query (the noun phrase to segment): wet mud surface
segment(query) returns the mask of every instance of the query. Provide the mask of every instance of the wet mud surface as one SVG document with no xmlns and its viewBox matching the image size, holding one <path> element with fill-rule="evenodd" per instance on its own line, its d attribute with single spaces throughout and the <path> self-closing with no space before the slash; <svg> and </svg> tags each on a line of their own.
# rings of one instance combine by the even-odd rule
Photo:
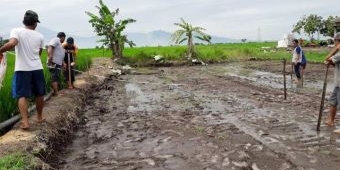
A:
<svg viewBox="0 0 340 170">
<path fill-rule="evenodd" d="M 284 101 L 283 88 L 282 62 L 254 62 L 187 67 L 144 68 L 134 70 L 128 75 L 123 75 L 119 79 L 112 77 L 107 79 L 104 84 L 96 87 L 89 93 L 85 103 L 81 110 L 83 121 L 73 138 L 73 142 L 68 145 L 59 156 L 57 169 L 108 169 L 131 170 L 141 169 L 150 170 L 175 170 L 179 169 L 192 170 L 218 170 L 222 169 L 249 170 L 320 170 L 324 169 L 331 170 L 340 169 L 340 135 L 333 133 L 334 128 L 329 128 L 322 124 L 320 133 L 315 132 L 316 127 L 325 67 L 321 65 L 308 65 L 306 72 L 303 88 L 297 87 L 291 80 L 287 72 L 287 99 Z M 332 68 L 329 74 L 328 96 L 331 90 Z M 285 69 L 290 72 L 290 65 Z M 323 119 L 327 116 L 326 110 Z"/>
</svg>

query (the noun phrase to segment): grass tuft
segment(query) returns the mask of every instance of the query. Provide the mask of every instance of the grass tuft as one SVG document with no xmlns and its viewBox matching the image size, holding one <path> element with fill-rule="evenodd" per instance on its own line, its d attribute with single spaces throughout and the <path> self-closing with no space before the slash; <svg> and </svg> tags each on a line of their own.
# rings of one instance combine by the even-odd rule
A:
<svg viewBox="0 0 340 170">
<path fill-rule="evenodd" d="M 0 170 L 17 170 L 34 169 L 38 169 L 39 166 L 34 156 L 18 152 L 17 153 L 13 153 L 0 158 Z"/>
</svg>

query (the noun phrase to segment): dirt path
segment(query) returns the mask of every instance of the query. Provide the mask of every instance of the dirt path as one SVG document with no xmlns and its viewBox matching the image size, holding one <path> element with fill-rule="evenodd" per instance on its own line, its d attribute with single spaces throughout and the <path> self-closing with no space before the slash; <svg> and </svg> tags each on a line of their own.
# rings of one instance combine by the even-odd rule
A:
<svg viewBox="0 0 340 170">
<path fill-rule="evenodd" d="M 109 79 L 103 84 L 95 88 L 88 96 L 85 104 L 82 108 L 84 122 L 75 135 L 74 141 L 64 151 L 59 158 L 59 169 L 117 169 L 121 170 L 144 169 L 169 169 L 204 170 L 227 169 L 280 170 L 308 169 L 323 170 L 326 166 L 328 170 L 340 169 L 340 139 L 332 130 L 323 126 L 320 134 L 315 132 L 316 116 L 320 101 L 319 80 L 323 72 L 318 70 L 320 65 L 311 66 L 305 81 L 305 88 L 301 89 L 291 86 L 287 100 L 283 100 L 282 90 L 280 86 L 275 84 L 280 84 L 280 63 L 269 65 L 265 62 L 249 62 L 242 66 L 245 70 L 235 69 L 235 65 L 216 65 L 200 67 L 178 67 L 136 70 L 135 74 L 122 76 L 120 80 L 113 78 Z M 265 71 L 271 70 L 270 74 L 255 74 L 250 68 Z"/>
</svg>

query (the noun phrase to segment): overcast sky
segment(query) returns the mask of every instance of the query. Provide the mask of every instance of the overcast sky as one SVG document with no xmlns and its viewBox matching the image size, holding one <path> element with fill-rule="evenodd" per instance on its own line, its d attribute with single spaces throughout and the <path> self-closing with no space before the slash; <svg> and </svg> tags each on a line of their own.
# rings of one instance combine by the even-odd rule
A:
<svg viewBox="0 0 340 170">
<path fill-rule="evenodd" d="M 174 23 L 180 22 L 180 17 L 194 26 L 199 26 L 205 28 L 207 34 L 237 39 L 245 38 L 255 40 L 259 39 L 264 40 L 276 40 L 281 38 L 283 34 L 288 33 L 292 30 L 292 26 L 304 15 L 315 14 L 326 18 L 331 15 L 334 16 L 340 16 L 338 4 L 339 0 L 316 1 L 312 0 L 102 0 L 111 10 L 120 8 L 119 19 L 133 18 L 138 21 L 127 26 L 126 32 L 148 32 L 156 30 L 161 30 L 172 32 L 176 30 Z M 95 6 L 100 4 L 98 0 L 1 0 L 0 25 L 0 35 L 8 34 L 13 27 L 22 26 L 22 21 L 24 12 L 29 9 L 36 11 L 38 14 L 41 22 L 39 26 L 45 27 L 56 32 L 63 31 L 67 34 L 71 34 L 81 36 L 91 36 L 95 35 L 91 26 L 88 22 L 89 17 L 84 13 L 87 11 L 98 14 Z"/>
</svg>

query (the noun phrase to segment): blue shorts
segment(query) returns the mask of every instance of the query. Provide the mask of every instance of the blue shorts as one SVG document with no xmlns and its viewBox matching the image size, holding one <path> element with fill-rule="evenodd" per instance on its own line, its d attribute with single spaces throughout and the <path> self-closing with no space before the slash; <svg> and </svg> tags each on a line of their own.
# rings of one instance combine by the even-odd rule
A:
<svg viewBox="0 0 340 170">
<path fill-rule="evenodd" d="M 12 97 L 14 98 L 18 98 L 25 97 L 27 98 L 32 97 L 32 95 L 36 96 L 40 96 L 45 94 L 45 87 L 46 85 L 43 70 L 35 70 L 33 71 L 16 71 L 13 78 L 12 84 Z"/>
</svg>

